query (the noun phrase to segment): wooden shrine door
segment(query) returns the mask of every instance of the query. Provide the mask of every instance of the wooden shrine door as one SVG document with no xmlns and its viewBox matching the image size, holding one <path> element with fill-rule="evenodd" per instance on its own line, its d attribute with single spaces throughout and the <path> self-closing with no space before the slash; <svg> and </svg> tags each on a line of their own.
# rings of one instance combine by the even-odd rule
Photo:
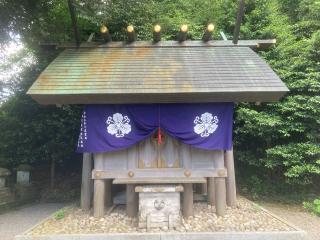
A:
<svg viewBox="0 0 320 240">
<path fill-rule="evenodd" d="M 158 137 L 157 132 L 147 139 L 139 143 L 138 150 L 138 168 L 144 169 L 147 168 L 178 168 L 182 167 L 181 164 L 181 160 L 179 154 L 179 147 L 180 143 L 176 140 L 172 138 L 167 134 L 162 134 L 161 140 L 161 144 L 158 143 Z"/>
</svg>

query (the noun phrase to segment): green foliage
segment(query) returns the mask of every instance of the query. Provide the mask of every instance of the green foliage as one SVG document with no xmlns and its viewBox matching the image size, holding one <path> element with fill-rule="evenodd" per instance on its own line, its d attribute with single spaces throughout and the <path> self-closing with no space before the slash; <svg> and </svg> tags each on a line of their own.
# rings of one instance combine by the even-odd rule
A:
<svg viewBox="0 0 320 240">
<path fill-rule="evenodd" d="M 56 211 L 53 216 L 54 216 L 55 220 L 60 220 L 64 218 L 65 216 L 65 209 L 61 209 L 57 211 Z"/>
<path fill-rule="evenodd" d="M 316 198 L 318 199 L 315 199 L 311 202 L 303 202 L 303 207 L 308 210 L 319 216 L 320 216 L 320 198 Z"/>
<path fill-rule="evenodd" d="M 1 133 L 0 148 L 0 164 L 11 168 L 23 163 L 31 164 L 42 162 L 48 162 L 53 159 L 58 163 L 65 161 L 74 157 L 75 144 L 77 140 L 77 133 L 79 126 L 79 118 L 81 108 L 77 107 L 65 106 L 58 108 L 53 106 L 49 107 L 40 106 L 27 96 L 16 95 L 1 106 L 0 119 L 0 129 Z"/>
<path fill-rule="evenodd" d="M 317 1 L 290 0 L 286 1 L 257 1 L 258 10 L 253 7 L 254 21 L 247 21 L 244 28 L 246 36 L 253 38 L 261 36 L 272 36 L 277 38 L 277 45 L 268 51 L 260 53 L 271 65 L 290 90 L 289 94 L 278 103 L 256 105 L 243 103 L 238 105 L 236 115 L 235 139 L 237 155 L 240 164 L 255 166 L 262 173 L 258 179 L 263 179 L 263 175 L 269 176 L 264 180 L 276 179 L 292 184 L 311 184 L 319 179 L 320 171 L 319 161 L 320 157 L 319 135 L 320 123 L 320 79 L 319 72 L 320 68 L 319 57 L 320 34 L 315 26 L 318 26 L 319 22 L 314 20 L 318 18 L 318 11 L 313 11 L 319 8 Z M 255 30 L 255 21 L 260 22 L 259 30 Z"/>
<path fill-rule="evenodd" d="M 283 166 L 286 168 L 286 172 L 284 174 L 289 180 L 294 182 L 298 181 L 300 183 L 307 184 L 312 183 L 312 177 L 315 175 L 320 175 L 320 157 L 319 159 L 320 151 L 320 146 L 312 143 L 291 143 L 289 144 L 280 146 L 280 144 L 272 148 L 266 150 L 267 153 L 267 157 L 265 162 L 265 166 L 272 169 L 279 166 Z"/>
</svg>

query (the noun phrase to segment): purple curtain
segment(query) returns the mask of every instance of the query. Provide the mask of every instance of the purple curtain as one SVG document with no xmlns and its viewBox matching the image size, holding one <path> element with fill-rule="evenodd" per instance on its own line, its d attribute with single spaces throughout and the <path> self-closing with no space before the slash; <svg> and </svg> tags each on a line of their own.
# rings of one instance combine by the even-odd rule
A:
<svg viewBox="0 0 320 240">
<path fill-rule="evenodd" d="M 232 139 L 233 113 L 234 103 L 200 103 L 198 104 L 153 104 L 123 105 L 87 105 L 83 112 L 81 120 L 81 129 L 78 143 L 77 152 L 104 152 L 120 150 L 129 147 L 146 138 L 160 128 L 163 131 L 182 142 L 199 148 L 211 150 L 227 150 L 231 149 Z"/>
</svg>

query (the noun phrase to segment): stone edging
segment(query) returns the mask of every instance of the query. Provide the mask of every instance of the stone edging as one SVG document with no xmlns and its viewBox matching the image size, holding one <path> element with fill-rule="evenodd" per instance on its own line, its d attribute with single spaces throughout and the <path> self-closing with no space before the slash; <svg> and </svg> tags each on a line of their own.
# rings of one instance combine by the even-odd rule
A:
<svg viewBox="0 0 320 240">
<path fill-rule="evenodd" d="M 289 232 L 216 232 L 184 233 L 120 233 L 98 234 L 78 234 L 56 235 L 44 235 L 40 236 L 20 235 L 16 236 L 14 240 L 302 240 L 305 236 L 305 232 L 301 231 L 293 231 Z"/>
</svg>

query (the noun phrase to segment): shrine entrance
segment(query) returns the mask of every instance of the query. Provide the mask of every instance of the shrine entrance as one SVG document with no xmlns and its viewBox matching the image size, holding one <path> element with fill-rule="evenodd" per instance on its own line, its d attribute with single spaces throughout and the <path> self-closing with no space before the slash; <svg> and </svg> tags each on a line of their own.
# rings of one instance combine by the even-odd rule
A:
<svg viewBox="0 0 320 240">
<path fill-rule="evenodd" d="M 138 148 L 138 169 L 157 168 L 183 168 L 181 158 L 179 152 L 179 148 L 180 144 L 178 140 L 174 139 L 167 134 L 162 132 L 159 134 L 157 131 L 150 136 L 150 137 L 145 140 L 140 142 Z"/>
</svg>

